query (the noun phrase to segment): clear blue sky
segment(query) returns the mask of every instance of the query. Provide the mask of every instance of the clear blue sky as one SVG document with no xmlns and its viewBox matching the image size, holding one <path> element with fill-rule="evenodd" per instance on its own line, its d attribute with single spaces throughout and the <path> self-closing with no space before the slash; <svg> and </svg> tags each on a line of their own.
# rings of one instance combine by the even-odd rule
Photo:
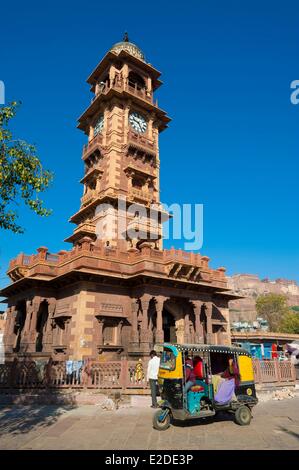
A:
<svg viewBox="0 0 299 470">
<path fill-rule="evenodd" d="M 23 104 L 15 121 L 14 128 L 16 135 L 36 144 L 44 165 L 55 172 L 55 182 L 43 198 L 54 213 L 49 219 L 40 219 L 28 210 L 22 210 L 20 221 L 26 228 L 25 235 L 13 235 L 7 232 L 0 232 L 0 284 L 5 285 L 4 273 L 9 260 L 21 251 L 30 254 L 43 244 L 53 252 L 70 247 L 62 241 L 74 228 L 67 220 L 78 208 L 83 189 L 79 183 L 83 170 L 81 150 L 86 137 L 76 127 L 76 119 L 89 104 L 90 94 L 86 78 L 110 47 L 121 39 L 125 30 L 129 32 L 130 39 L 141 47 L 149 61 L 161 71 L 164 84 L 158 93 L 159 103 L 173 119 L 168 130 L 161 135 L 161 198 L 165 203 L 204 203 L 204 245 L 200 252 L 211 257 L 211 267 L 226 266 L 229 274 L 247 272 L 270 278 L 283 277 L 299 280 L 298 208 L 299 105 L 290 104 L 290 82 L 299 78 L 298 54 L 299 50 L 298 1 L 188 1 L 132 2 L 116 1 L 71 1 L 31 2 L 4 2 L 1 7 L 1 46 L 0 79 L 6 84 L 6 100 L 21 100 Z"/>
</svg>

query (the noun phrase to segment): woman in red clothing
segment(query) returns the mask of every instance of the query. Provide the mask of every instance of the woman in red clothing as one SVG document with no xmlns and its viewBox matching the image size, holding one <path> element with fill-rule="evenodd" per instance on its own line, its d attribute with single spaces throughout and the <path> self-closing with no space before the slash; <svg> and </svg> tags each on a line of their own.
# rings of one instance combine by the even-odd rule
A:
<svg viewBox="0 0 299 470">
<path fill-rule="evenodd" d="M 238 386 L 240 381 L 240 376 L 238 367 L 235 361 L 231 358 L 230 358 L 228 362 L 229 362 L 227 369 L 221 374 L 221 377 L 228 380 L 233 379 L 235 380 L 235 386 Z"/>
<path fill-rule="evenodd" d="M 185 374 L 185 378 L 184 393 L 187 393 L 196 382 L 196 378 L 194 372 L 194 368 L 192 359 L 189 356 L 187 351 L 185 354 L 185 365 L 184 370 Z"/>
</svg>

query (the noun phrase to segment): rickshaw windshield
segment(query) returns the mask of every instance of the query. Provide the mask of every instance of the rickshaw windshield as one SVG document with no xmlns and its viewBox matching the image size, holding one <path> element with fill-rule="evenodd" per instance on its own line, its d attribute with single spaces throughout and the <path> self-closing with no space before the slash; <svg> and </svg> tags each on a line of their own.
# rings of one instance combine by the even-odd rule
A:
<svg viewBox="0 0 299 470">
<path fill-rule="evenodd" d="M 174 370 L 175 368 L 176 363 L 176 359 L 172 350 L 164 347 L 160 361 L 160 368 L 168 370 Z"/>
</svg>

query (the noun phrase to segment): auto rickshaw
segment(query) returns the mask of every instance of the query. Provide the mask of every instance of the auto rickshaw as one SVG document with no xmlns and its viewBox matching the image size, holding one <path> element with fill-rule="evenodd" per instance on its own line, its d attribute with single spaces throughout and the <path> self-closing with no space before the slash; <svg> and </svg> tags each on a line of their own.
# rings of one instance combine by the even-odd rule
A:
<svg viewBox="0 0 299 470">
<path fill-rule="evenodd" d="M 219 411 L 233 413 L 237 424 L 242 425 L 249 425 L 252 417 L 251 410 L 258 401 L 256 395 L 252 359 L 250 353 L 244 349 L 236 347 L 190 344 L 165 344 L 155 346 L 156 351 L 161 354 L 158 382 L 162 401 L 159 405 L 160 409 L 158 409 L 153 418 L 153 427 L 158 430 L 166 430 L 173 420 L 183 421 L 211 417 L 215 416 Z M 236 376 L 228 377 L 232 388 L 231 398 L 218 399 L 221 385 L 217 384 L 220 380 L 222 385 L 226 379 L 219 379 L 224 375 L 223 371 L 228 369 L 233 363 Z M 196 363 L 195 383 L 188 391 L 184 392 L 185 379 L 186 355 Z M 233 377 L 234 382 L 230 382 Z"/>
</svg>

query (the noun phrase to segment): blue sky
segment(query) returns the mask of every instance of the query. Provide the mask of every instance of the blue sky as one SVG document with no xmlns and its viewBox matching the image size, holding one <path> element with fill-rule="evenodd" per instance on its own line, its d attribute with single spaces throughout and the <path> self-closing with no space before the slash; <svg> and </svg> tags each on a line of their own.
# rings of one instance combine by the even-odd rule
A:
<svg viewBox="0 0 299 470">
<path fill-rule="evenodd" d="M 211 267 L 226 266 L 229 274 L 244 272 L 272 278 L 283 277 L 299 280 L 298 207 L 299 105 L 295 106 L 290 103 L 290 82 L 299 78 L 298 56 L 299 50 L 298 1 L 209 1 L 113 2 L 92 1 L 84 2 L 53 0 L 49 2 L 7 2 L 1 6 L 1 46 L 0 79 L 6 84 L 6 101 L 19 100 L 23 103 L 14 124 L 14 134 L 36 145 L 44 166 L 55 171 L 55 182 L 44 196 L 47 206 L 53 209 L 53 215 L 47 219 L 40 219 L 28 210 L 20 209 L 20 221 L 27 230 L 23 236 L 0 231 L 0 285 L 6 285 L 5 272 L 9 260 L 20 252 L 35 253 L 38 246 L 46 246 L 53 252 L 71 247 L 62 240 L 74 230 L 68 219 L 78 208 L 83 189 L 79 183 L 83 170 L 81 151 L 86 138 L 76 127 L 76 119 L 87 106 L 91 96 L 85 79 L 110 47 L 121 39 L 125 30 L 129 32 L 130 39 L 142 48 L 148 61 L 161 71 L 164 84 L 157 94 L 160 106 L 165 109 L 173 120 L 160 139 L 161 175 L 161 199 L 168 204 L 175 203 L 204 203 L 204 244 L 200 252 L 211 257 Z M 165 247 L 183 245 L 180 241 L 166 243 Z"/>
</svg>

